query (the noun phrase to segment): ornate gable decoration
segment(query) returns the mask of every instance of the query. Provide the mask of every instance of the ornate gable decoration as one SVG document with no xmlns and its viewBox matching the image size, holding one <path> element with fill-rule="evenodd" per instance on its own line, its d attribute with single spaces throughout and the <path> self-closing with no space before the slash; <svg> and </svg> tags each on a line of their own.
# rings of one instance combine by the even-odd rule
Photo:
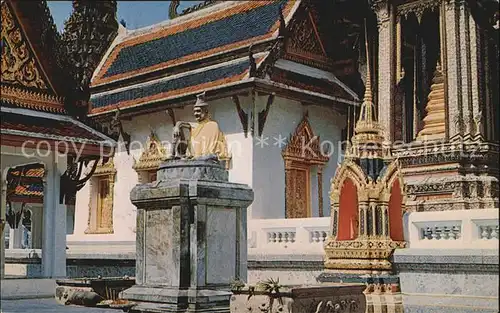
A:
<svg viewBox="0 0 500 313">
<path fill-rule="evenodd" d="M 297 161 L 315 164 L 323 164 L 327 163 L 329 159 L 321 150 L 319 136 L 315 136 L 306 114 L 290 139 L 288 144 L 283 151 L 282 155 L 285 161 Z"/>
<path fill-rule="evenodd" d="M 160 164 L 168 156 L 165 149 L 161 142 L 152 130 L 146 144 L 146 148 L 143 152 L 138 161 L 133 167 L 136 171 L 141 171 L 156 170 Z"/>
<path fill-rule="evenodd" d="M 310 10 L 304 5 L 295 16 L 290 25 L 288 30 L 289 36 L 287 39 L 286 50 L 286 54 L 285 58 L 298 62 L 323 68 L 327 67 L 331 63 L 327 56 L 326 51 L 317 29 L 316 23 Z"/>
<path fill-rule="evenodd" d="M 41 71 L 37 64 L 35 57 L 20 27 L 9 8 L 7 2 L 1 4 L 2 26 L 1 36 L 2 44 L 1 75 L 2 83 L 8 83 L 25 87 L 41 89 L 48 89 L 46 81 L 42 78 Z"/>
<path fill-rule="evenodd" d="M 99 161 L 95 171 L 94 170 L 93 176 L 106 176 L 104 175 L 114 176 L 116 173 L 116 171 L 113 158 L 110 158 L 107 162 L 103 164 L 103 159 L 102 157 Z"/>
</svg>

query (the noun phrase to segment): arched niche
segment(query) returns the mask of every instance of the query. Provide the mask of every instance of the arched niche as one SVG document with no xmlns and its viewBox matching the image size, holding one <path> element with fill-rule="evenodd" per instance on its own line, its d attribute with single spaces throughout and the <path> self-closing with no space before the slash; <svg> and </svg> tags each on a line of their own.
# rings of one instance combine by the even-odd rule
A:
<svg viewBox="0 0 500 313">
<path fill-rule="evenodd" d="M 402 215 L 403 207 L 403 197 L 400 180 L 397 177 L 393 182 L 390 190 L 389 207 L 388 205 L 389 215 L 389 222 L 390 238 L 394 241 L 404 241 L 403 222 L 403 213 Z"/>
<path fill-rule="evenodd" d="M 346 178 L 343 182 L 340 193 L 339 204 L 339 210 L 338 227 L 337 240 L 353 240 L 357 238 L 358 234 L 359 220 L 358 197 L 358 191 L 356 186 L 350 178 Z"/>
</svg>

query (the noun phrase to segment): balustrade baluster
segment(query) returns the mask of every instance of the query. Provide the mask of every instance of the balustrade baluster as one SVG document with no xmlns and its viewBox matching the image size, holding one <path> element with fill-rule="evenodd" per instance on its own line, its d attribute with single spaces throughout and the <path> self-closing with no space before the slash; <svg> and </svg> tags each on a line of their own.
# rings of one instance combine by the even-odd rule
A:
<svg viewBox="0 0 500 313">
<path fill-rule="evenodd" d="M 438 232 L 439 228 L 438 227 L 434 227 L 434 228 L 431 232 L 432 241 L 433 240 L 437 240 L 441 239 L 438 237 L 440 237 Z"/>
<path fill-rule="evenodd" d="M 268 235 L 268 242 L 271 243 L 275 243 L 276 241 L 276 237 L 277 237 L 275 232 L 269 232 Z"/>
<path fill-rule="evenodd" d="M 456 240 L 457 238 L 454 230 L 454 226 L 449 230 L 449 234 L 448 235 L 450 240 Z"/>
<path fill-rule="evenodd" d="M 449 235 L 450 229 L 447 228 L 449 227 L 444 226 L 442 232 L 441 239 L 447 240 L 449 239 Z"/>
<path fill-rule="evenodd" d="M 322 231 L 321 234 L 321 242 L 325 242 L 327 237 L 327 233 L 324 231 Z"/>
<path fill-rule="evenodd" d="M 454 233 L 456 239 L 459 239 L 461 236 L 461 227 L 459 226 L 454 226 L 453 225 L 452 230 Z"/>
<path fill-rule="evenodd" d="M 491 239 L 498 239 L 499 235 L 499 226 L 495 226 L 497 227 L 492 228 L 491 237 Z"/>
<path fill-rule="evenodd" d="M 481 235 L 481 239 L 486 240 L 490 239 L 489 234 L 489 227 L 487 226 L 482 226 L 480 227 Z"/>
</svg>

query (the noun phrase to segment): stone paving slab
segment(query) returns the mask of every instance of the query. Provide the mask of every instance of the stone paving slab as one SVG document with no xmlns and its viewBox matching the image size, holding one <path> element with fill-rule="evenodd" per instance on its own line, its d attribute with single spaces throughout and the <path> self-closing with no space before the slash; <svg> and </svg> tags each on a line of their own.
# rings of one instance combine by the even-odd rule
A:
<svg viewBox="0 0 500 313">
<path fill-rule="evenodd" d="M 0 295 L 2 300 L 28 299 L 39 298 L 49 298 L 54 297 L 55 293 L 56 284 L 55 279 L 4 279 L 0 281 L 1 290 Z"/>
<path fill-rule="evenodd" d="M 28 299 L 26 300 L 2 300 L 0 304 L 0 313 L 120 313 L 124 311 L 115 309 L 108 309 L 88 307 L 78 306 L 67 306 L 61 305 L 56 303 L 55 299 Z"/>
</svg>

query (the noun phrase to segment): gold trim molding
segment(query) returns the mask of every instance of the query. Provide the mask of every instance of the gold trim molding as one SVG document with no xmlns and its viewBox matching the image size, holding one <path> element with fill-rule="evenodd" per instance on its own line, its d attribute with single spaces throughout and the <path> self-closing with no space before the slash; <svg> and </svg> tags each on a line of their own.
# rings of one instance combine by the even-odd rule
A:
<svg viewBox="0 0 500 313">
<path fill-rule="evenodd" d="M 101 158 L 92 177 L 89 181 L 89 211 L 87 224 L 88 226 L 84 233 L 87 234 L 111 234 L 114 232 L 113 227 L 113 217 L 114 195 L 114 188 L 116 172 L 113 158 L 103 165 Z M 108 187 L 109 189 L 106 198 L 103 199 L 104 203 L 101 213 L 101 217 L 104 222 L 102 225 L 96 225 L 98 224 L 91 221 L 97 217 L 96 214 L 98 213 L 97 202 L 93 200 L 93 195 L 99 196 L 99 192 L 95 190 L 100 186 L 95 186 L 96 182 L 102 179 L 106 179 L 108 182 Z"/>
<path fill-rule="evenodd" d="M 1 96 L 2 101 L 16 105 L 22 107 L 37 110 L 42 110 L 47 112 L 56 113 L 65 113 L 65 110 L 63 106 L 64 99 L 47 94 L 36 92 L 24 90 L 20 88 L 2 85 L 0 90 Z"/>
<path fill-rule="evenodd" d="M 288 144 L 281 153 L 285 164 L 285 194 L 286 218 L 303 218 L 312 216 L 311 203 L 311 167 L 317 165 L 317 174 L 319 215 L 323 216 L 322 179 L 322 174 L 323 166 L 329 161 L 329 157 L 325 156 L 321 150 L 319 136 L 315 136 L 306 114 L 290 139 Z M 311 149 L 303 149 L 305 144 Z"/>
</svg>

